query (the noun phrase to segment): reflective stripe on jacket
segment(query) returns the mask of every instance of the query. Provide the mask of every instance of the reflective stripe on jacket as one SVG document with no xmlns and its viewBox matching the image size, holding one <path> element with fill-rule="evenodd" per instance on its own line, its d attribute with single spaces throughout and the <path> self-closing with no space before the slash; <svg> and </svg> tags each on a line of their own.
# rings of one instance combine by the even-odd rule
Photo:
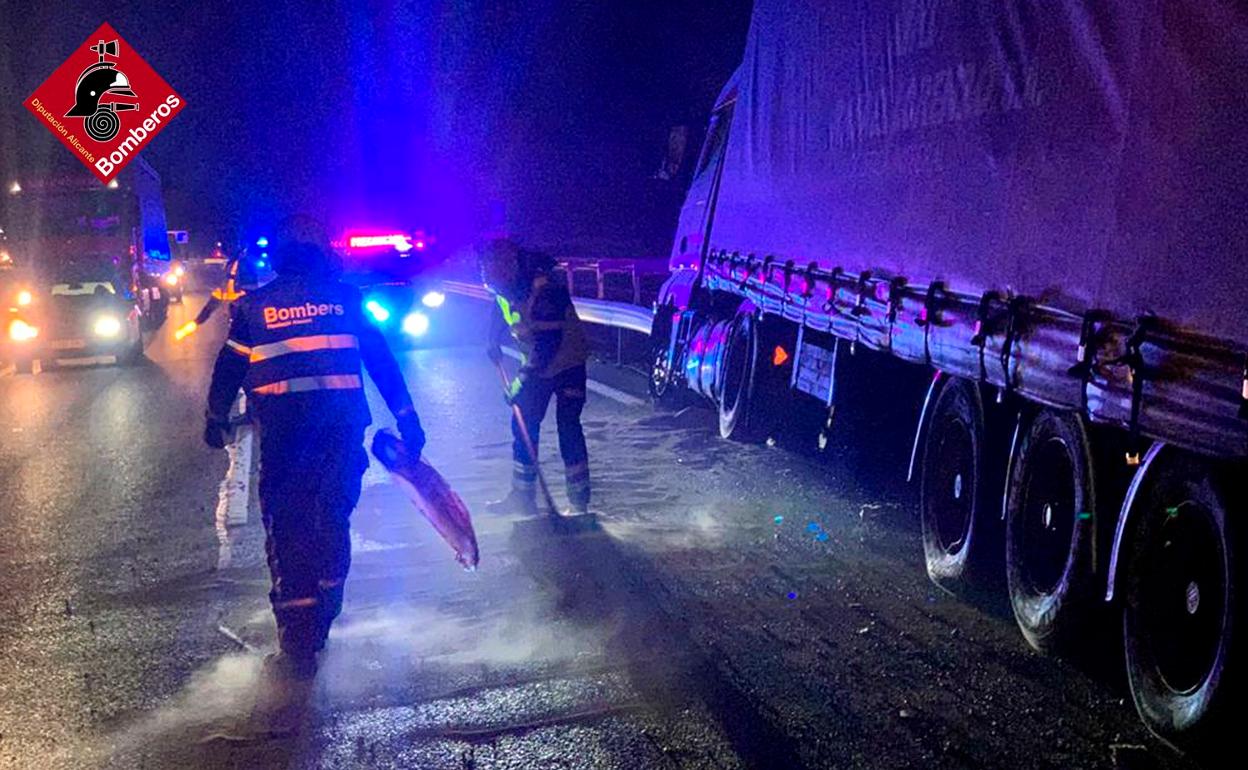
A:
<svg viewBox="0 0 1248 770">
<path fill-rule="evenodd" d="M 314 275 L 282 276 L 238 300 L 228 338 L 217 360 L 209 396 L 209 414 L 226 416 L 239 387 L 245 388 L 260 424 L 306 427 L 331 423 L 369 424 L 370 416 L 363 389 L 362 369 L 366 366 L 393 413 L 414 412 L 401 372 L 379 331 L 365 319 L 359 290 L 327 276 Z"/>
</svg>

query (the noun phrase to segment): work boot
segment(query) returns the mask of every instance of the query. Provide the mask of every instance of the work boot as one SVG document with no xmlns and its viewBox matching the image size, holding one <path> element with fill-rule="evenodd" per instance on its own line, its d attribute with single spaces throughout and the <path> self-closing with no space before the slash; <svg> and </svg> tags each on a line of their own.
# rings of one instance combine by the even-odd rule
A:
<svg viewBox="0 0 1248 770">
<path fill-rule="evenodd" d="M 491 501 L 486 504 L 487 512 L 495 514 L 516 514 L 528 516 L 535 516 L 538 512 L 535 496 L 532 492 L 528 492 L 516 489 L 512 489 L 507 496 L 499 500 Z"/>
<path fill-rule="evenodd" d="M 317 662 L 313 652 L 294 654 L 283 650 L 269 654 L 265 657 L 263 668 L 265 675 L 276 680 L 282 680 L 305 681 L 314 678 L 317 671 Z"/>
<path fill-rule="evenodd" d="M 488 512 L 495 513 L 514 513 L 529 516 L 537 515 L 536 493 L 538 472 L 536 466 L 516 459 L 513 463 L 513 471 L 511 483 L 511 490 L 508 495 L 500 500 L 489 502 L 486 506 Z"/>
</svg>

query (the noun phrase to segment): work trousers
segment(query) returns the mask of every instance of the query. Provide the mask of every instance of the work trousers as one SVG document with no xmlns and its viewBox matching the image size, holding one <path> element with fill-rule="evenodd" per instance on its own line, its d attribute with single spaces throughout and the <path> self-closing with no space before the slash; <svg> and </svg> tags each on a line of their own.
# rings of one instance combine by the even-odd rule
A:
<svg viewBox="0 0 1248 770">
<path fill-rule="evenodd" d="M 323 648 L 331 623 L 341 611 L 344 583 L 351 563 L 349 517 L 360 497 L 362 476 L 369 463 L 363 447 L 363 426 L 354 426 L 267 426 L 262 423 L 259 430 L 261 455 L 259 498 L 266 535 L 266 551 L 271 580 L 270 598 L 277 625 L 281 650 L 294 655 L 308 655 Z"/>
<path fill-rule="evenodd" d="M 540 436 L 540 426 L 553 395 L 556 401 L 556 419 L 560 452 L 564 463 L 568 497 L 573 506 L 583 508 L 588 505 L 590 497 L 590 484 L 586 442 L 580 419 L 586 400 L 587 369 L 583 365 L 565 370 L 550 377 L 526 376 L 513 400 L 524 416 L 524 422 L 536 449 Z M 536 485 L 536 467 L 525 446 L 518 422 L 513 414 L 512 424 L 513 438 L 513 486 L 523 493 L 532 494 Z"/>
</svg>

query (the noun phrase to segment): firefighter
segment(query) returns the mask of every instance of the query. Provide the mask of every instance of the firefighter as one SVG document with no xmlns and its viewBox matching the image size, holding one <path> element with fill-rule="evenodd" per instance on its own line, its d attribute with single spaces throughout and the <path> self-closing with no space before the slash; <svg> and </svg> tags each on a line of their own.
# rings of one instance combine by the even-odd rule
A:
<svg viewBox="0 0 1248 770">
<path fill-rule="evenodd" d="M 206 323 L 221 305 L 229 308 L 246 294 L 246 285 L 254 286 L 256 282 L 254 271 L 243 271 L 242 266 L 246 255 L 241 255 L 229 261 L 225 267 L 226 279 L 223 285 L 213 290 L 209 299 L 194 319 L 175 331 L 175 339 L 180 340 L 193 333 Z"/>
<path fill-rule="evenodd" d="M 247 394 L 247 412 L 258 428 L 261 459 L 259 493 L 272 586 L 270 598 L 278 629 L 280 651 L 269 659 L 279 674 L 305 679 L 316 672 L 316 653 L 323 649 L 331 623 L 340 612 L 350 560 L 349 517 L 358 500 L 368 459 L 363 446 L 364 430 L 371 420 L 363 389 L 362 368 L 367 368 L 394 417 L 405 444 L 417 457 L 424 446 L 424 434 L 398 364 L 378 330 L 364 319 L 359 290 L 337 280 L 338 270 L 321 227 L 308 217 L 297 217 L 285 222 L 275 252 L 275 280 L 237 300 L 227 340 L 216 360 L 209 394 L 204 439 L 212 448 L 224 447 L 229 429 L 229 411 L 241 386 Z"/>
<path fill-rule="evenodd" d="M 573 513 L 588 513 L 591 490 L 586 443 L 580 419 L 586 398 L 588 343 L 568 290 L 553 272 L 554 262 L 545 255 L 521 249 L 507 239 L 489 241 L 479 252 L 483 282 L 494 293 L 500 312 L 494 323 L 487 352 L 496 365 L 502 360 L 499 344 L 508 329 L 524 353 L 521 368 L 509 394 L 510 402 L 518 406 L 535 448 L 538 444 L 540 425 L 553 395 L 556 402 L 556 417 L 560 452 L 564 463 L 567 495 Z M 511 491 L 506 497 L 487 506 L 493 510 L 536 513 L 536 458 L 529 456 L 518 422 L 513 414 L 513 470 Z"/>
</svg>

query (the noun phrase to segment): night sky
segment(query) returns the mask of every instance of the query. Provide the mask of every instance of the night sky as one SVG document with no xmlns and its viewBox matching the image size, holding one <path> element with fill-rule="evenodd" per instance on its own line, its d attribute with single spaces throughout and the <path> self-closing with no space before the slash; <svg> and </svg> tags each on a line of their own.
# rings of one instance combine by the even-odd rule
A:
<svg viewBox="0 0 1248 770">
<path fill-rule="evenodd" d="M 356 226 L 426 228 L 456 243 L 487 226 L 489 201 L 504 201 L 509 231 L 531 244 L 563 253 L 609 254 L 666 253 L 680 186 L 654 180 L 672 125 L 687 124 L 699 131 L 714 97 L 740 58 L 751 3 L 678 0 L 618 2 L 443 0 L 303 3 L 241 0 L 235 2 L 55 3 L 0 0 L 0 169 L 7 179 L 64 150 L 21 106 L 22 101 L 100 22 L 107 21 L 186 99 L 187 107 L 145 152 L 164 179 L 171 226 L 223 237 L 248 237 L 290 211 L 309 211 L 339 228 Z"/>
</svg>

